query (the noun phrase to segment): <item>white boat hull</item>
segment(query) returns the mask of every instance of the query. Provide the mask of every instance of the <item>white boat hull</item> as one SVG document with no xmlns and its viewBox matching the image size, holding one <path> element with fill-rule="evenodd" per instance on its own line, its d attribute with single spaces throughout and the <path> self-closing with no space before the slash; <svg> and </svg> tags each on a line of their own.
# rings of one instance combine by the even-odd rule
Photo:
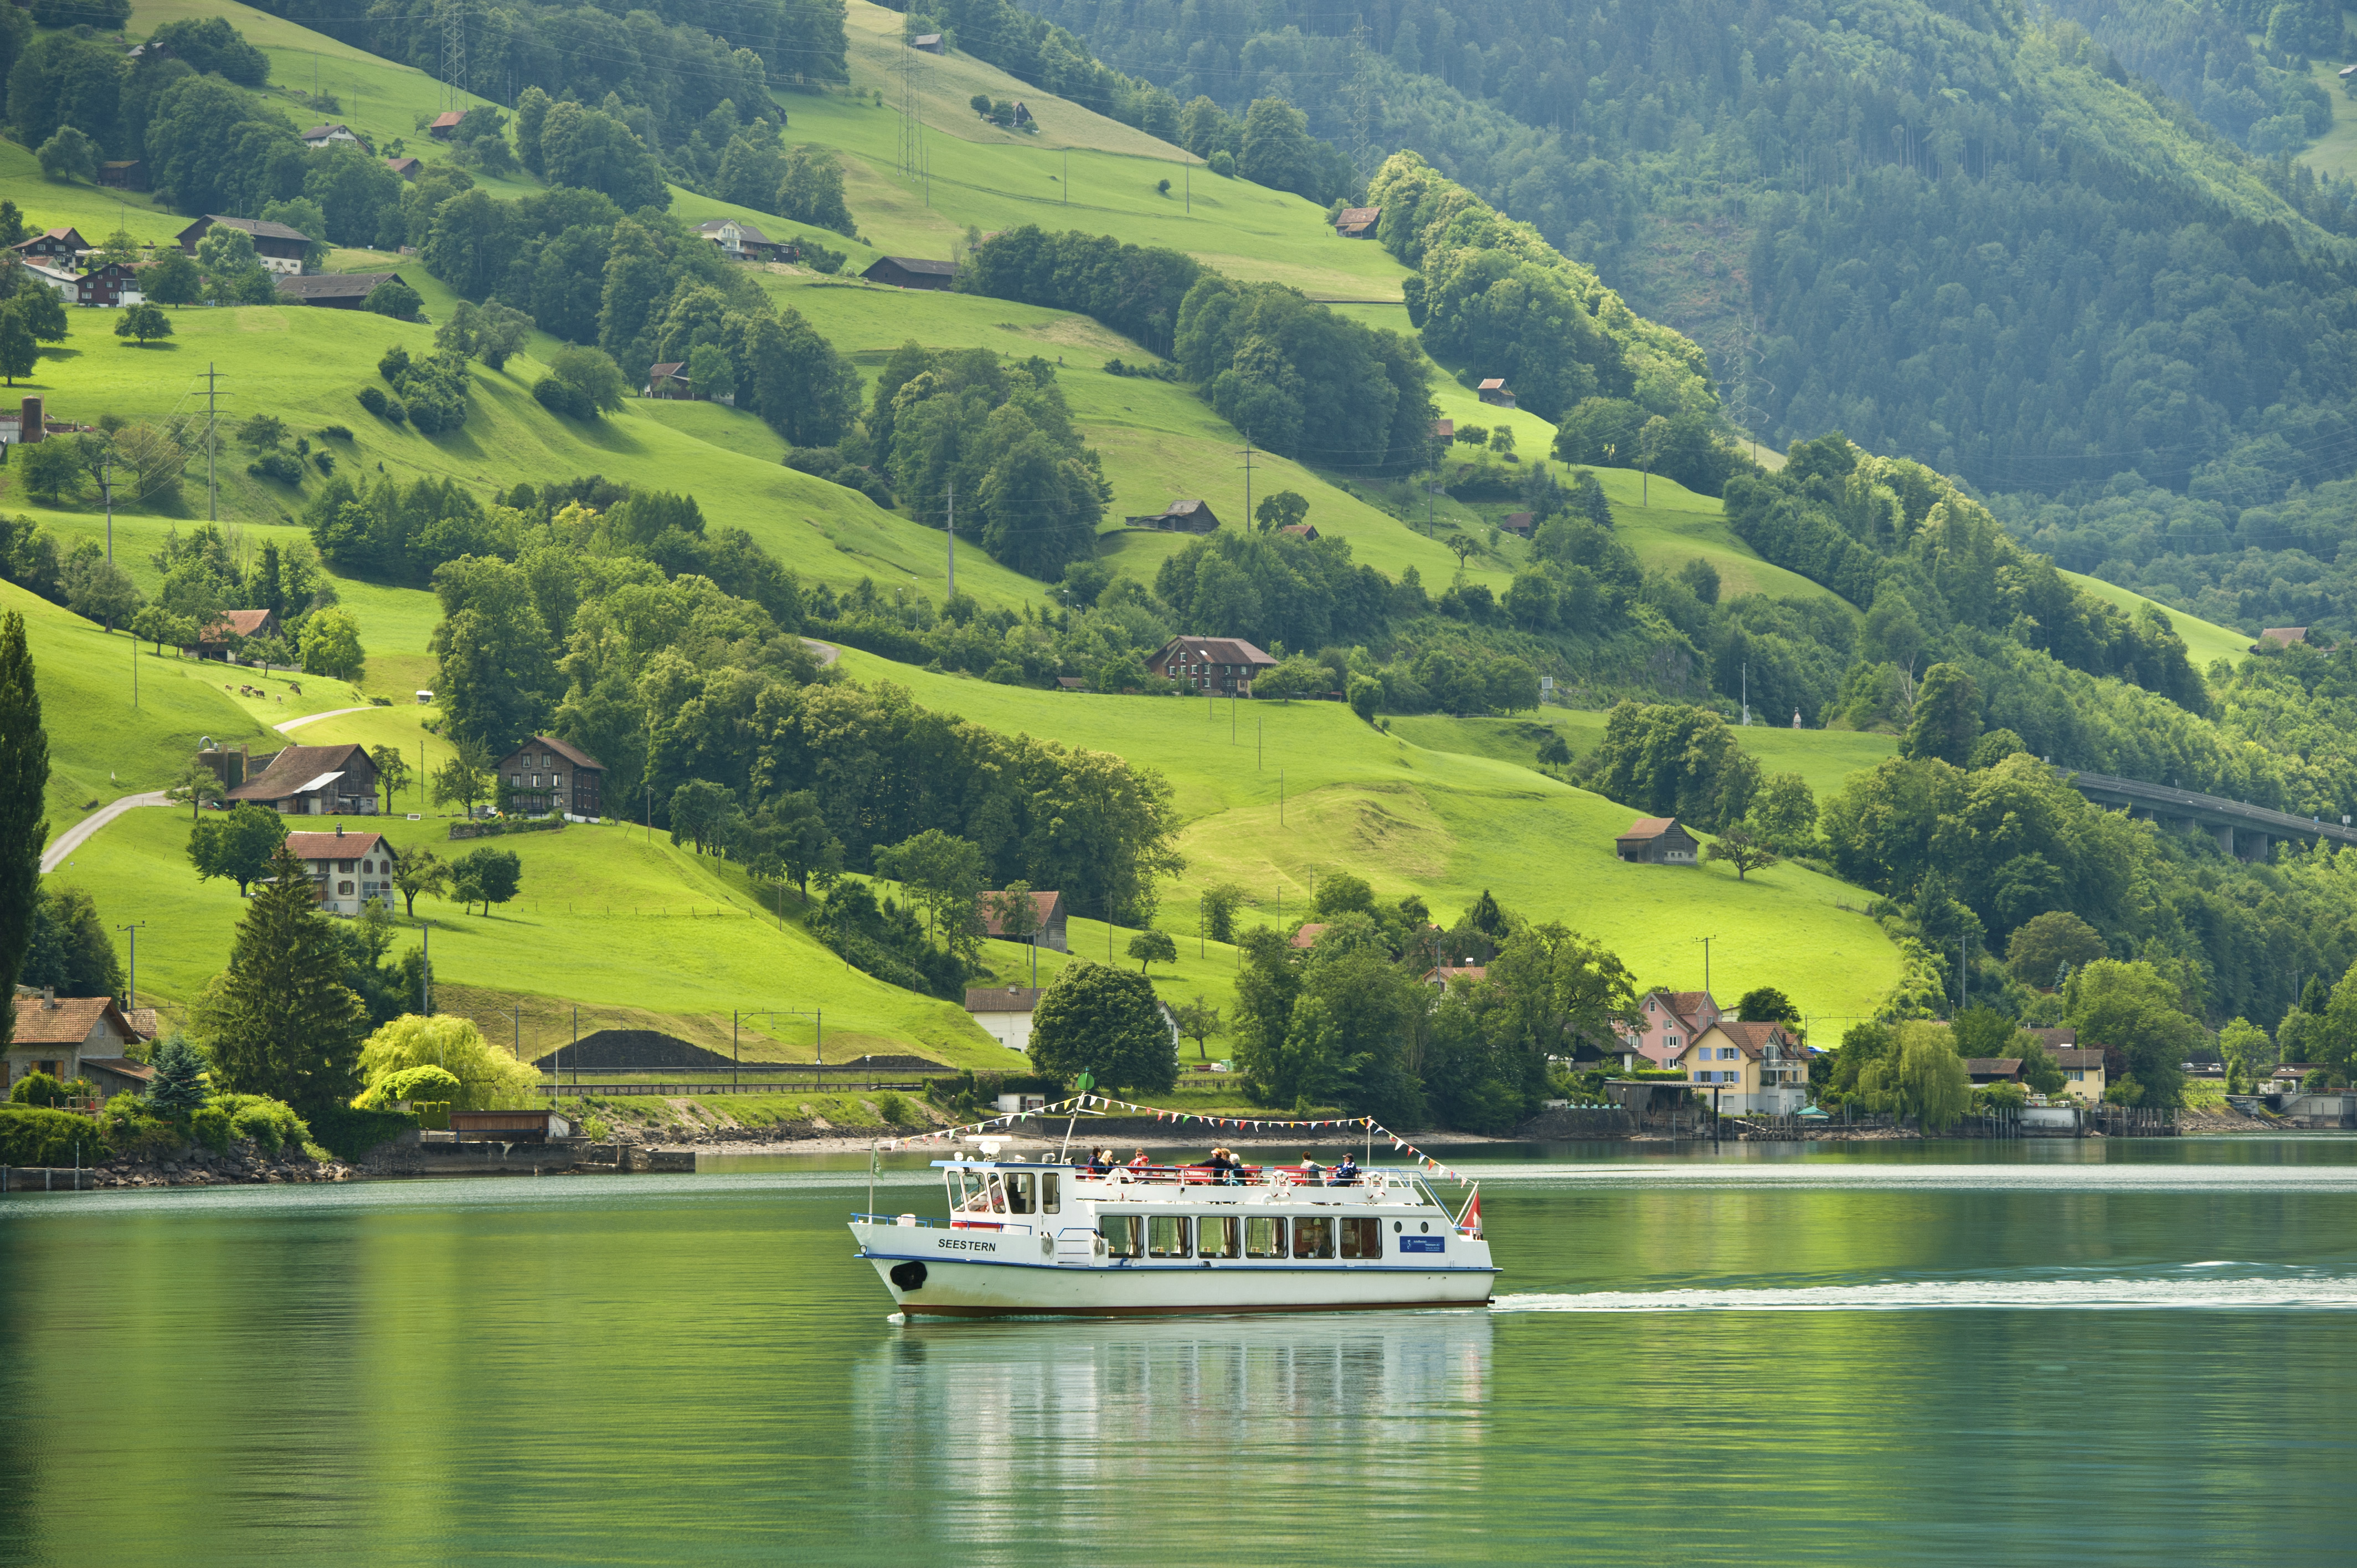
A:
<svg viewBox="0 0 2357 1568">
<path fill-rule="evenodd" d="M 1496 1272 L 1480 1238 L 1457 1235 L 1447 1237 L 1445 1261 L 1416 1255 L 1376 1262 L 1110 1262 L 1069 1246 L 1060 1259 L 1056 1240 L 1026 1231 L 948 1231 L 854 1222 L 851 1229 L 900 1311 L 909 1316 L 1234 1315 L 1286 1312 L 1430 1308 L 1486 1305 Z"/>
</svg>

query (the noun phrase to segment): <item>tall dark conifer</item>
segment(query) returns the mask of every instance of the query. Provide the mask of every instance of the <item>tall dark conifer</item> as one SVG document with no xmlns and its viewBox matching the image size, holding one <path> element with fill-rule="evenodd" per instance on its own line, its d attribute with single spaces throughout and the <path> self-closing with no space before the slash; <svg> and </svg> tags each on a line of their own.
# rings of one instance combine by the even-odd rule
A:
<svg viewBox="0 0 2357 1568">
<path fill-rule="evenodd" d="M 368 1026 L 363 1001 L 343 983 L 349 961 L 327 918 L 317 908 L 307 867 L 282 843 L 239 926 L 228 969 L 213 980 L 196 1009 L 198 1028 L 211 1049 L 219 1080 L 230 1090 L 272 1096 L 307 1112 L 336 1104 L 353 1092 L 359 1050 Z"/>
<path fill-rule="evenodd" d="M 39 875 L 39 859 L 47 832 L 41 805 L 48 774 L 48 752 L 23 616 L 11 610 L 0 621 L 0 996 L 11 994 L 31 940 Z M 13 1037 L 13 1008 L 0 1007 L 0 1048 Z"/>
</svg>

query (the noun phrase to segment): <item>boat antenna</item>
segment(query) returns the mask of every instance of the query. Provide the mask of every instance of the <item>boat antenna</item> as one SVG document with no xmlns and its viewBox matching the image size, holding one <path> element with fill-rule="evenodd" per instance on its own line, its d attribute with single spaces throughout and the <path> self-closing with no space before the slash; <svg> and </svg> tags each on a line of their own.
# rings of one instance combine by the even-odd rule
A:
<svg viewBox="0 0 2357 1568">
<path fill-rule="evenodd" d="M 871 1155 L 869 1175 L 868 1210 L 869 1221 L 872 1227 L 876 1211 L 874 1198 L 876 1181 L 880 1165 L 880 1139 L 871 1142 Z"/>
</svg>

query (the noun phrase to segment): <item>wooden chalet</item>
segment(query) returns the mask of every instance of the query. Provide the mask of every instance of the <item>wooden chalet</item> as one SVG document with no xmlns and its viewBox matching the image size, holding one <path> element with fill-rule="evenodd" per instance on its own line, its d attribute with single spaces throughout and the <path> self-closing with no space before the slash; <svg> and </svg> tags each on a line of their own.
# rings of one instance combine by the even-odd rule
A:
<svg viewBox="0 0 2357 1568">
<path fill-rule="evenodd" d="M 274 281 L 275 295 L 284 303 L 342 309 L 361 309 L 376 287 L 387 282 L 404 282 L 397 273 L 360 273 L 356 274 L 323 274 L 302 275 L 279 275 Z"/>
<path fill-rule="evenodd" d="M 953 288 L 955 271 L 954 263 L 923 258 L 883 256 L 860 274 L 867 281 L 905 288 L 948 292 Z"/>
<path fill-rule="evenodd" d="M 601 814 L 603 764 L 587 753 L 556 737 L 537 735 L 501 761 L 495 769 L 499 791 L 507 810 L 527 815 L 560 814 L 594 822 Z"/>
<path fill-rule="evenodd" d="M 1162 513 L 1125 517 L 1126 526 L 1151 530 L 1207 533 L 1214 532 L 1222 525 L 1207 501 L 1197 499 L 1184 499 L 1172 501 Z"/>
<path fill-rule="evenodd" d="M 1643 864 L 1692 865 L 1697 863 L 1699 843 L 1673 818 L 1641 818 L 1626 832 L 1616 838 L 1616 853 L 1622 861 Z"/>
<path fill-rule="evenodd" d="M 1170 639 L 1146 660 L 1150 672 L 1206 693 L 1250 696 L 1253 679 L 1260 672 L 1276 667 L 1276 660 L 1244 639 L 1182 637 Z"/>
<path fill-rule="evenodd" d="M 1491 377 L 1480 381 L 1477 387 L 1477 394 L 1483 403 L 1512 410 L 1516 407 L 1515 395 L 1506 385 L 1502 378 Z"/>
<path fill-rule="evenodd" d="M 262 768 L 224 791 L 225 807 L 251 802 L 285 814 L 362 816 L 378 814 L 378 769 L 365 748 L 355 742 L 331 746 L 291 746 L 263 761 Z M 210 762 L 216 754 L 199 754 L 199 760 Z"/>
<path fill-rule="evenodd" d="M 300 274 L 312 239 L 296 229 L 276 222 L 210 214 L 200 218 L 179 231 L 177 240 L 183 252 L 193 258 L 201 239 L 216 226 L 243 231 L 250 236 L 262 266 L 267 271 Z"/>
<path fill-rule="evenodd" d="M 1334 228 L 1340 237 L 1351 239 L 1372 239 L 1375 237 L 1382 209 L 1377 207 L 1345 208 L 1335 220 Z"/>
</svg>

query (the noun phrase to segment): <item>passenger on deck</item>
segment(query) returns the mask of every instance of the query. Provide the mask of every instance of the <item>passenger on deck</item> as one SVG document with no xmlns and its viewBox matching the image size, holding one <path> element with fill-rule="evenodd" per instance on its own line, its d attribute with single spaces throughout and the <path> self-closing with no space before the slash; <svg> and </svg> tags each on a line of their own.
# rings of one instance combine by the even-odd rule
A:
<svg viewBox="0 0 2357 1568">
<path fill-rule="evenodd" d="M 1113 1153 L 1110 1147 L 1101 1147 L 1092 1151 L 1089 1163 L 1092 1174 L 1101 1177 L 1111 1173 L 1114 1162 Z"/>
<path fill-rule="evenodd" d="M 1142 1173 L 1150 1167 L 1151 1162 L 1146 1151 L 1142 1148 L 1137 1148 L 1129 1163 L 1130 1169 Z"/>
<path fill-rule="evenodd" d="M 1237 1183 L 1241 1162 L 1233 1153 L 1224 1147 L 1216 1147 L 1204 1164 L 1218 1173 L 1214 1178 L 1221 1185 L 1233 1185 Z"/>
<path fill-rule="evenodd" d="M 1303 1185 L 1309 1186 L 1322 1185 L 1323 1168 L 1315 1160 L 1312 1155 L 1306 1151 L 1302 1156 L 1300 1179 Z"/>
<path fill-rule="evenodd" d="M 1346 1151 L 1331 1172 L 1327 1185 L 1333 1187 L 1345 1187 L 1356 1185 L 1360 1175 L 1360 1169 L 1353 1155 Z"/>
</svg>

